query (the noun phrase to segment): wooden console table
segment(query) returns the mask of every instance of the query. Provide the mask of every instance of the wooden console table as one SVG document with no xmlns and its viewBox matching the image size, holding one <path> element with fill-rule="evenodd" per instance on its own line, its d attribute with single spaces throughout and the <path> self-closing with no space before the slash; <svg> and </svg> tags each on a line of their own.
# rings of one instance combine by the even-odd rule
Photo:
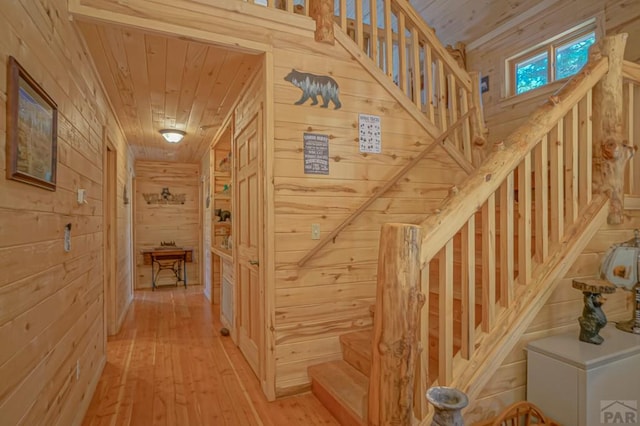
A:
<svg viewBox="0 0 640 426">
<path fill-rule="evenodd" d="M 192 262 L 193 252 L 193 248 L 169 247 L 146 249 L 142 250 L 143 258 L 143 264 L 152 266 L 152 291 L 157 287 L 157 279 L 161 270 L 168 270 L 172 271 L 176 278 L 176 287 L 180 281 L 187 287 L 187 277 L 186 262 Z"/>
</svg>

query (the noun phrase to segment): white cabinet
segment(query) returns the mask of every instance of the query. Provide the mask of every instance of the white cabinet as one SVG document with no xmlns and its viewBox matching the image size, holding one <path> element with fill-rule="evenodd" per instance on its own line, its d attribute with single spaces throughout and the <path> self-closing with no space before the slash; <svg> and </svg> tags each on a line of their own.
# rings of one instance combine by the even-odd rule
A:
<svg viewBox="0 0 640 426">
<path fill-rule="evenodd" d="M 609 323 L 599 334 L 605 339 L 601 346 L 578 341 L 578 331 L 556 335 L 531 342 L 527 346 L 528 355 L 527 378 L 527 400 L 539 406 L 544 413 L 563 425 L 570 426 L 588 426 L 608 424 L 600 420 L 606 416 L 609 424 L 614 424 L 614 416 L 622 416 L 623 420 L 634 418 L 633 425 L 640 425 L 640 417 L 637 412 L 640 407 L 640 335 L 622 332 Z"/>
</svg>

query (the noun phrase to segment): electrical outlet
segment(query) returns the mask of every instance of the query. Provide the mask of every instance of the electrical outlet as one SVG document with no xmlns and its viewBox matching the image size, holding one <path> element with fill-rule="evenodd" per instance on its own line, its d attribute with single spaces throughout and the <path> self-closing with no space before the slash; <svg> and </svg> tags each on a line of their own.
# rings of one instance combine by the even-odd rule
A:
<svg viewBox="0 0 640 426">
<path fill-rule="evenodd" d="M 320 224 L 312 224 L 311 227 L 311 239 L 316 240 L 320 239 Z"/>
<path fill-rule="evenodd" d="M 78 382 L 80 375 L 80 364 L 79 360 L 77 360 L 76 369 L 76 379 Z"/>
</svg>

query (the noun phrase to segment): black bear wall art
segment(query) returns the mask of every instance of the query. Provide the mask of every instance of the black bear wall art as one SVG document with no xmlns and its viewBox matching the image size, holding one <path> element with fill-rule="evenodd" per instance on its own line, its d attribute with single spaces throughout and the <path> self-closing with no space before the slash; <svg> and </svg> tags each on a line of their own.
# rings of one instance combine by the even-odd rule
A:
<svg viewBox="0 0 640 426">
<path fill-rule="evenodd" d="M 338 109 L 342 106 L 339 97 L 339 87 L 336 81 L 332 78 L 327 76 L 323 76 L 305 73 L 293 69 L 284 79 L 302 90 L 302 97 L 294 104 L 300 105 L 307 101 L 310 97 L 312 100 L 312 105 L 317 105 L 318 101 L 317 97 L 321 95 L 323 102 L 320 107 L 327 108 L 330 101 L 335 105 L 334 109 Z"/>
</svg>

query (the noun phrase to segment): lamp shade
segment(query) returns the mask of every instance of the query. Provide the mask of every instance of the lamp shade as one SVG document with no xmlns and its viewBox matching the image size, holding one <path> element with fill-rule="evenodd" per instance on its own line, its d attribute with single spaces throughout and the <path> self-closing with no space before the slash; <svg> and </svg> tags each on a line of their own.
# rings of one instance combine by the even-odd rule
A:
<svg viewBox="0 0 640 426">
<path fill-rule="evenodd" d="M 174 129 L 162 129 L 164 130 L 160 130 L 160 132 L 166 141 L 170 143 L 179 143 L 183 138 L 186 134 L 185 132 L 180 130 Z"/>
</svg>

